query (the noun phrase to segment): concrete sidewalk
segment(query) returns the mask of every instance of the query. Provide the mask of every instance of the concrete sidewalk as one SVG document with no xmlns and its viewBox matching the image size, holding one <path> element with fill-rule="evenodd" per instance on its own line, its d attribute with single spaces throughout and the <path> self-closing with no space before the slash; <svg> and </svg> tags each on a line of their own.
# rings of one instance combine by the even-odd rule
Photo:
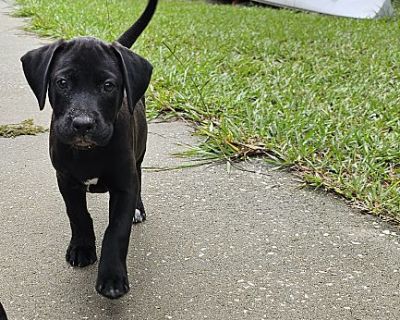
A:
<svg viewBox="0 0 400 320">
<path fill-rule="evenodd" d="M 65 263 L 64 256 L 70 235 L 68 220 L 48 155 L 47 133 L 33 137 L 26 136 L 13 139 L 0 139 L 0 299 L 11 320 L 142 319 L 196 319 L 231 320 L 252 319 L 400 319 L 400 260 L 399 229 L 353 210 L 331 195 L 300 189 L 291 175 L 269 170 L 259 162 L 245 164 L 260 173 L 254 174 L 236 170 L 228 174 L 224 166 L 214 166 L 159 172 L 145 172 L 143 193 L 149 219 L 143 224 L 135 226 L 132 234 L 128 262 L 131 290 L 127 296 L 117 301 L 110 301 L 98 295 L 94 289 L 98 264 L 82 269 L 73 269 Z M 34 118 L 36 122 L 48 126 L 51 110 L 47 104 L 44 112 L 39 112 L 35 99 L 23 77 L 19 59 L 22 54 L 44 42 L 22 31 L 23 20 L 9 17 L 10 7 L 0 0 L 0 123 L 18 122 L 27 118 Z M 173 166 L 182 162 L 171 154 L 182 149 L 178 144 L 195 143 L 189 128 L 181 123 L 150 124 L 150 138 L 145 166 Z M 108 197 L 104 195 L 89 195 L 89 206 L 95 223 L 97 239 L 99 243 L 107 224 Z"/>
</svg>

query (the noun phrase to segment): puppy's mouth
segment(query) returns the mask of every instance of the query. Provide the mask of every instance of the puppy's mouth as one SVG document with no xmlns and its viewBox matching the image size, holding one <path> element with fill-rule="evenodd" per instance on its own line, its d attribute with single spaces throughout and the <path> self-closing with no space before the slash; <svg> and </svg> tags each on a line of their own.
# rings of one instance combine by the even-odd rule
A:
<svg viewBox="0 0 400 320">
<path fill-rule="evenodd" d="M 88 138 L 83 136 L 84 137 L 79 137 L 75 138 L 71 144 L 72 146 L 73 147 L 80 150 L 88 150 L 93 148 L 96 147 L 97 144 Z"/>
</svg>

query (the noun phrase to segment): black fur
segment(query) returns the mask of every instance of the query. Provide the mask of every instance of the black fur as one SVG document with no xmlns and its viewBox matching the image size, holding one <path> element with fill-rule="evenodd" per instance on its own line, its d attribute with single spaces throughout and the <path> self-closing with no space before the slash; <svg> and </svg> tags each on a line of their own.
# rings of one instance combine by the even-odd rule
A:
<svg viewBox="0 0 400 320">
<path fill-rule="evenodd" d="M 1 303 L 0 304 L 0 320 L 7 320 L 7 316 L 5 311 Z"/>
</svg>

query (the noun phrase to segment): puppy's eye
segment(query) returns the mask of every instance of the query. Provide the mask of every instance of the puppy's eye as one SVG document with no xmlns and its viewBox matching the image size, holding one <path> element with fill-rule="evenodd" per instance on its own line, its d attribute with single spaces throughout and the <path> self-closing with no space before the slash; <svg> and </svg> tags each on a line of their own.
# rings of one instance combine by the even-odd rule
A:
<svg viewBox="0 0 400 320">
<path fill-rule="evenodd" d="M 65 89 L 66 88 L 68 84 L 66 80 L 64 79 L 60 79 L 56 81 L 57 86 L 61 89 Z"/>
<path fill-rule="evenodd" d="M 108 81 L 104 83 L 103 87 L 105 91 L 110 92 L 115 88 L 115 86 L 112 82 Z"/>
</svg>

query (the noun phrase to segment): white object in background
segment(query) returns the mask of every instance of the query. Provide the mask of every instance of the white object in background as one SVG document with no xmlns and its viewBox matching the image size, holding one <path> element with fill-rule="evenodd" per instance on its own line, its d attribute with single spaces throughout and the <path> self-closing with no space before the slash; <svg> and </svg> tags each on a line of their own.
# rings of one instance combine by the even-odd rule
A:
<svg viewBox="0 0 400 320">
<path fill-rule="evenodd" d="M 252 0 L 257 2 L 282 7 L 292 8 L 321 13 L 331 15 L 356 18 L 375 18 L 394 15 L 394 10 L 390 0 Z"/>
</svg>

